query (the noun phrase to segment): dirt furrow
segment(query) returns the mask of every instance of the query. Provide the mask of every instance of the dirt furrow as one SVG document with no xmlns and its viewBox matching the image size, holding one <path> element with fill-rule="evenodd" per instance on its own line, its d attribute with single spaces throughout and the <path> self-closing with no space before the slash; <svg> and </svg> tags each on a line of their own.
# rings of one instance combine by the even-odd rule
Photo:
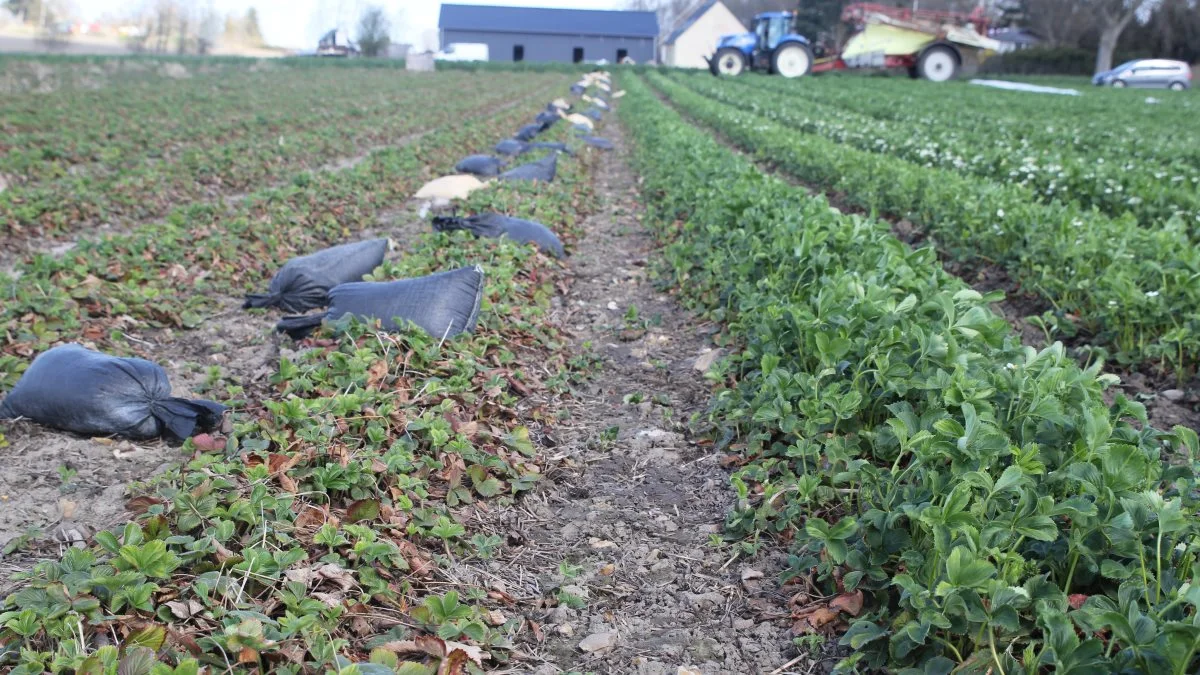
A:
<svg viewBox="0 0 1200 675">
<path fill-rule="evenodd" d="M 788 661 L 791 648 L 784 629 L 747 609 L 748 596 L 761 596 L 764 604 L 782 606 L 786 601 L 772 590 L 780 561 L 750 566 L 723 545 L 712 545 L 735 498 L 719 455 L 690 435 L 689 418 L 705 407 L 710 391 L 701 370 L 715 357 L 711 337 L 717 326 L 697 322 L 652 280 L 653 239 L 641 222 L 635 178 L 627 163 L 625 137 L 614 121 L 604 131 L 618 149 L 604 156 L 596 172 L 599 210 L 584 223 L 585 235 L 571 261 L 573 282 L 555 316 L 572 335 L 579 354 L 596 360 L 597 370 L 570 406 L 571 417 L 546 442 L 551 456 L 542 487 L 516 507 L 497 514 L 491 526 L 509 542 L 502 557 L 483 566 L 461 565 L 450 569 L 448 581 L 492 587 L 514 596 L 527 621 L 516 657 L 524 662 L 520 672 L 674 673 L 767 673 Z"/>
</svg>

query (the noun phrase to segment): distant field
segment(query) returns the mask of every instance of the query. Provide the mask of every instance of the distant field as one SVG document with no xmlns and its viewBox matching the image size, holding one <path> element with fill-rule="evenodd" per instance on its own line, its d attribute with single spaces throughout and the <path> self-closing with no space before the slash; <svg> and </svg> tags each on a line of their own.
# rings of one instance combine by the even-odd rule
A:
<svg viewBox="0 0 1200 675">
<path fill-rule="evenodd" d="M 67 39 L 50 46 L 31 37 L 12 36 L 0 35 L 0 53 L 48 53 L 77 55 L 98 54 L 125 54 L 129 51 L 121 44 L 96 41 L 80 41 Z"/>
</svg>

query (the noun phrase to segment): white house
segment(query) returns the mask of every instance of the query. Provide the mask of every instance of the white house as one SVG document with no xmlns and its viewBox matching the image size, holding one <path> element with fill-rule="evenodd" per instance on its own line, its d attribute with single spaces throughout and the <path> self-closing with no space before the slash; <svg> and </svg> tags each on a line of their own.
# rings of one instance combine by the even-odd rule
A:
<svg viewBox="0 0 1200 675">
<path fill-rule="evenodd" d="M 725 34 L 746 32 L 746 28 L 721 0 L 707 0 L 683 19 L 661 44 L 661 62 L 669 66 L 695 68 L 707 68 L 705 57 L 713 56 L 718 38 Z"/>
</svg>

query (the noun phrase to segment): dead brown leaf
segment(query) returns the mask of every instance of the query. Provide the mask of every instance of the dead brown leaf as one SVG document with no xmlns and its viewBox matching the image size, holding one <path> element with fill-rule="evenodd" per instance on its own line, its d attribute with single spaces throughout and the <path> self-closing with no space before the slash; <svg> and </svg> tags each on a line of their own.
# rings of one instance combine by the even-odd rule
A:
<svg viewBox="0 0 1200 675">
<path fill-rule="evenodd" d="M 369 389 L 379 389 L 388 374 L 388 366 L 386 361 L 381 359 L 374 362 L 367 370 L 367 385 Z"/>
<path fill-rule="evenodd" d="M 855 592 L 842 594 L 834 598 L 829 605 L 830 609 L 840 611 L 852 616 L 858 616 L 862 609 L 864 600 L 863 594 L 861 590 L 856 590 Z"/>
<path fill-rule="evenodd" d="M 820 607 L 793 622 L 792 632 L 797 635 L 801 634 L 818 632 L 822 627 L 837 620 L 838 616 L 837 612 L 826 607 Z"/>
<path fill-rule="evenodd" d="M 186 620 L 204 611 L 205 606 L 195 600 L 189 600 L 185 601 L 177 601 L 167 602 L 166 605 L 174 616 L 181 620 Z"/>
</svg>

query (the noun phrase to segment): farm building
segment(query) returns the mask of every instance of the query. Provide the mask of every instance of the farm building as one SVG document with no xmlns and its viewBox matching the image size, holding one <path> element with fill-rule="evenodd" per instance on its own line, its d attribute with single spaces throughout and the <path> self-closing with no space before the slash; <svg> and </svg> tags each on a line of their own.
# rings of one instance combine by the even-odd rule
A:
<svg viewBox="0 0 1200 675">
<path fill-rule="evenodd" d="M 627 57 L 639 63 L 651 62 L 655 56 L 658 25 L 656 13 L 647 11 L 610 11 L 442 4 L 439 21 L 440 41 L 443 46 L 455 43 L 486 43 L 489 47 L 489 61 L 573 62 L 598 61 L 618 62 Z"/>
<path fill-rule="evenodd" d="M 747 32 L 743 25 L 721 0 L 708 0 L 683 19 L 663 42 L 661 49 L 661 63 L 670 66 L 692 68 L 707 68 L 706 58 L 713 54 L 718 38 L 725 34 Z"/>
</svg>

